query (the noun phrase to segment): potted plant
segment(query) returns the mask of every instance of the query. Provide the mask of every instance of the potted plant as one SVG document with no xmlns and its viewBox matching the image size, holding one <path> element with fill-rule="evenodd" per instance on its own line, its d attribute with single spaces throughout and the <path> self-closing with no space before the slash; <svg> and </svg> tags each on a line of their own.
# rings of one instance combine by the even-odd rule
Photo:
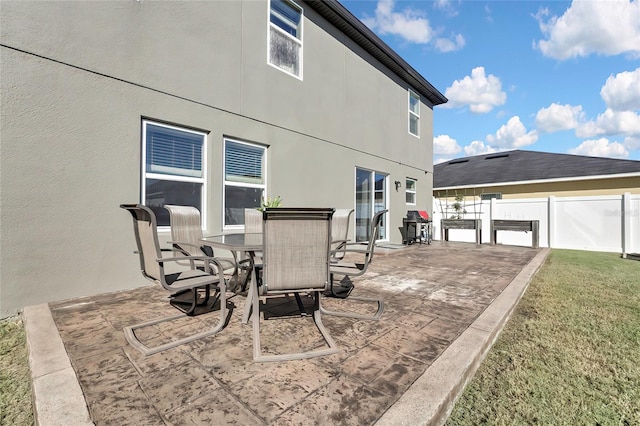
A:
<svg viewBox="0 0 640 426">
<path fill-rule="evenodd" d="M 280 196 L 275 197 L 277 198 L 272 199 L 271 197 L 267 197 L 267 198 L 262 197 L 261 202 L 261 206 L 256 210 L 263 211 L 265 210 L 263 209 L 269 208 L 280 207 L 282 204 L 282 200 Z"/>
<path fill-rule="evenodd" d="M 464 202 L 464 198 L 462 195 L 458 195 L 455 197 L 455 201 L 452 205 L 453 211 L 454 209 L 454 214 L 450 216 L 450 219 L 463 219 L 464 215 L 468 212 L 466 210 L 462 205 L 463 200 Z"/>
</svg>

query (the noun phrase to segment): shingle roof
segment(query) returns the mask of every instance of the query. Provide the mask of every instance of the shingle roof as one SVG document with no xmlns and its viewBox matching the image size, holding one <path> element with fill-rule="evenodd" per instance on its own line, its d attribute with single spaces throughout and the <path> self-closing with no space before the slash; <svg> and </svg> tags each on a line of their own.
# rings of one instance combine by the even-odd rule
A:
<svg viewBox="0 0 640 426">
<path fill-rule="evenodd" d="M 449 100 L 367 27 L 340 3 L 336 0 L 303 0 L 308 5 L 333 25 L 354 41 L 367 52 L 412 86 L 423 98 L 427 99 L 434 105 L 444 104 Z"/>
<path fill-rule="evenodd" d="M 640 180 L 640 161 L 539 152 L 520 150 L 513 150 L 504 152 L 461 158 L 438 164 L 434 166 L 434 189 L 457 187 L 470 187 L 480 185 L 509 183 L 527 181 L 549 180 L 633 173 L 637 173 Z"/>
</svg>

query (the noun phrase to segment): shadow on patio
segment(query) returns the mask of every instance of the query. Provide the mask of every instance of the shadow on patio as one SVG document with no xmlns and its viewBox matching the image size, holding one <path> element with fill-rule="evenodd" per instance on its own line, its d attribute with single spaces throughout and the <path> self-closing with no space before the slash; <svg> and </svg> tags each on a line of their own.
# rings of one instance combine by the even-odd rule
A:
<svg viewBox="0 0 640 426">
<path fill-rule="evenodd" d="M 323 315 L 323 322 L 342 350 L 338 354 L 314 359 L 272 363 L 253 363 L 251 324 L 241 325 L 245 297 L 232 296 L 228 302 L 233 311 L 228 325 L 219 334 L 145 358 L 126 342 L 122 329 L 126 325 L 174 312 L 167 302 L 167 293 L 154 286 L 49 304 L 51 312 L 84 394 L 91 418 L 97 424 L 267 424 L 290 425 L 313 424 L 374 424 L 489 305 L 540 251 L 531 248 L 436 242 L 432 245 L 414 245 L 397 249 L 376 249 L 376 256 L 367 274 L 356 280 L 354 294 L 385 299 L 385 310 L 380 321 L 368 321 Z M 266 352 L 287 351 L 298 348 L 308 349 L 324 343 L 311 318 L 274 314 L 274 318 L 261 323 L 262 349 Z M 169 340 L 208 327 L 217 320 L 216 312 L 185 318 L 178 325 L 154 327 L 141 337 L 153 343 Z M 369 309 L 349 300 L 326 299 L 326 305 L 347 309 Z M 290 307 L 270 301 L 276 312 L 286 312 Z M 291 298 L 291 310 L 297 306 Z"/>
</svg>

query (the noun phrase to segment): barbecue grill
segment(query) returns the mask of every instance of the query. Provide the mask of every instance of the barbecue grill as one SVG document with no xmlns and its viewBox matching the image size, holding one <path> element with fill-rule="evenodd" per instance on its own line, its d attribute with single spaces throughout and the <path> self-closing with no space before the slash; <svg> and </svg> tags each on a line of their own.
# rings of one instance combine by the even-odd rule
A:
<svg viewBox="0 0 640 426">
<path fill-rule="evenodd" d="M 405 218 L 403 218 L 403 244 L 412 244 L 417 241 L 421 244 L 424 243 L 431 244 L 432 241 L 431 232 L 432 221 L 429 215 L 426 211 L 416 210 L 408 210 Z"/>
</svg>

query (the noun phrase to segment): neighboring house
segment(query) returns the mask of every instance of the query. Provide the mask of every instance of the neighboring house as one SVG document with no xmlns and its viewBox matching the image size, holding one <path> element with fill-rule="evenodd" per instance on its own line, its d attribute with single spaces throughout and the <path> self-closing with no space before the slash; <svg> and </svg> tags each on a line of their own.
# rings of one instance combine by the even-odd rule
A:
<svg viewBox="0 0 640 426">
<path fill-rule="evenodd" d="M 168 239 L 168 219 L 163 204 L 191 204 L 201 209 L 205 234 L 242 230 L 244 207 L 258 207 L 262 196 L 281 196 L 285 206 L 355 208 L 351 239 L 367 240 L 367 221 L 377 210 L 389 208 L 381 238 L 394 244 L 402 240 L 399 229 L 407 209 L 432 209 L 433 106 L 447 102 L 443 95 L 336 1 L 247 0 L 198 2 L 41 2 L 3 1 L 1 18 L 1 197 L 0 317 L 11 315 L 27 305 L 130 288 L 146 284 L 139 271 L 130 216 L 118 207 L 122 203 L 143 202 L 157 212 L 163 240 Z"/>
<path fill-rule="evenodd" d="M 482 242 L 490 241 L 490 219 L 538 220 L 540 228 L 540 246 L 547 247 L 631 253 L 640 251 L 640 161 L 514 150 L 451 160 L 434 166 L 434 225 L 438 227 L 442 218 L 458 217 L 482 219 Z M 530 244 L 530 235 L 508 232 L 499 239 L 506 244 Z M 464 230 L 456 230 L 452 239 L 470 241 L 474 234 Z"/>
<path fill-rule="evenodd" d="M 554 196 L 616 195 L 628 192 L 640 195 L 640 161 L 518 150 L 508 151 L 455 159 L 434 166 L 434 197 L 474 196 L 486 199 L 532 198 Z"/>
</svg>

